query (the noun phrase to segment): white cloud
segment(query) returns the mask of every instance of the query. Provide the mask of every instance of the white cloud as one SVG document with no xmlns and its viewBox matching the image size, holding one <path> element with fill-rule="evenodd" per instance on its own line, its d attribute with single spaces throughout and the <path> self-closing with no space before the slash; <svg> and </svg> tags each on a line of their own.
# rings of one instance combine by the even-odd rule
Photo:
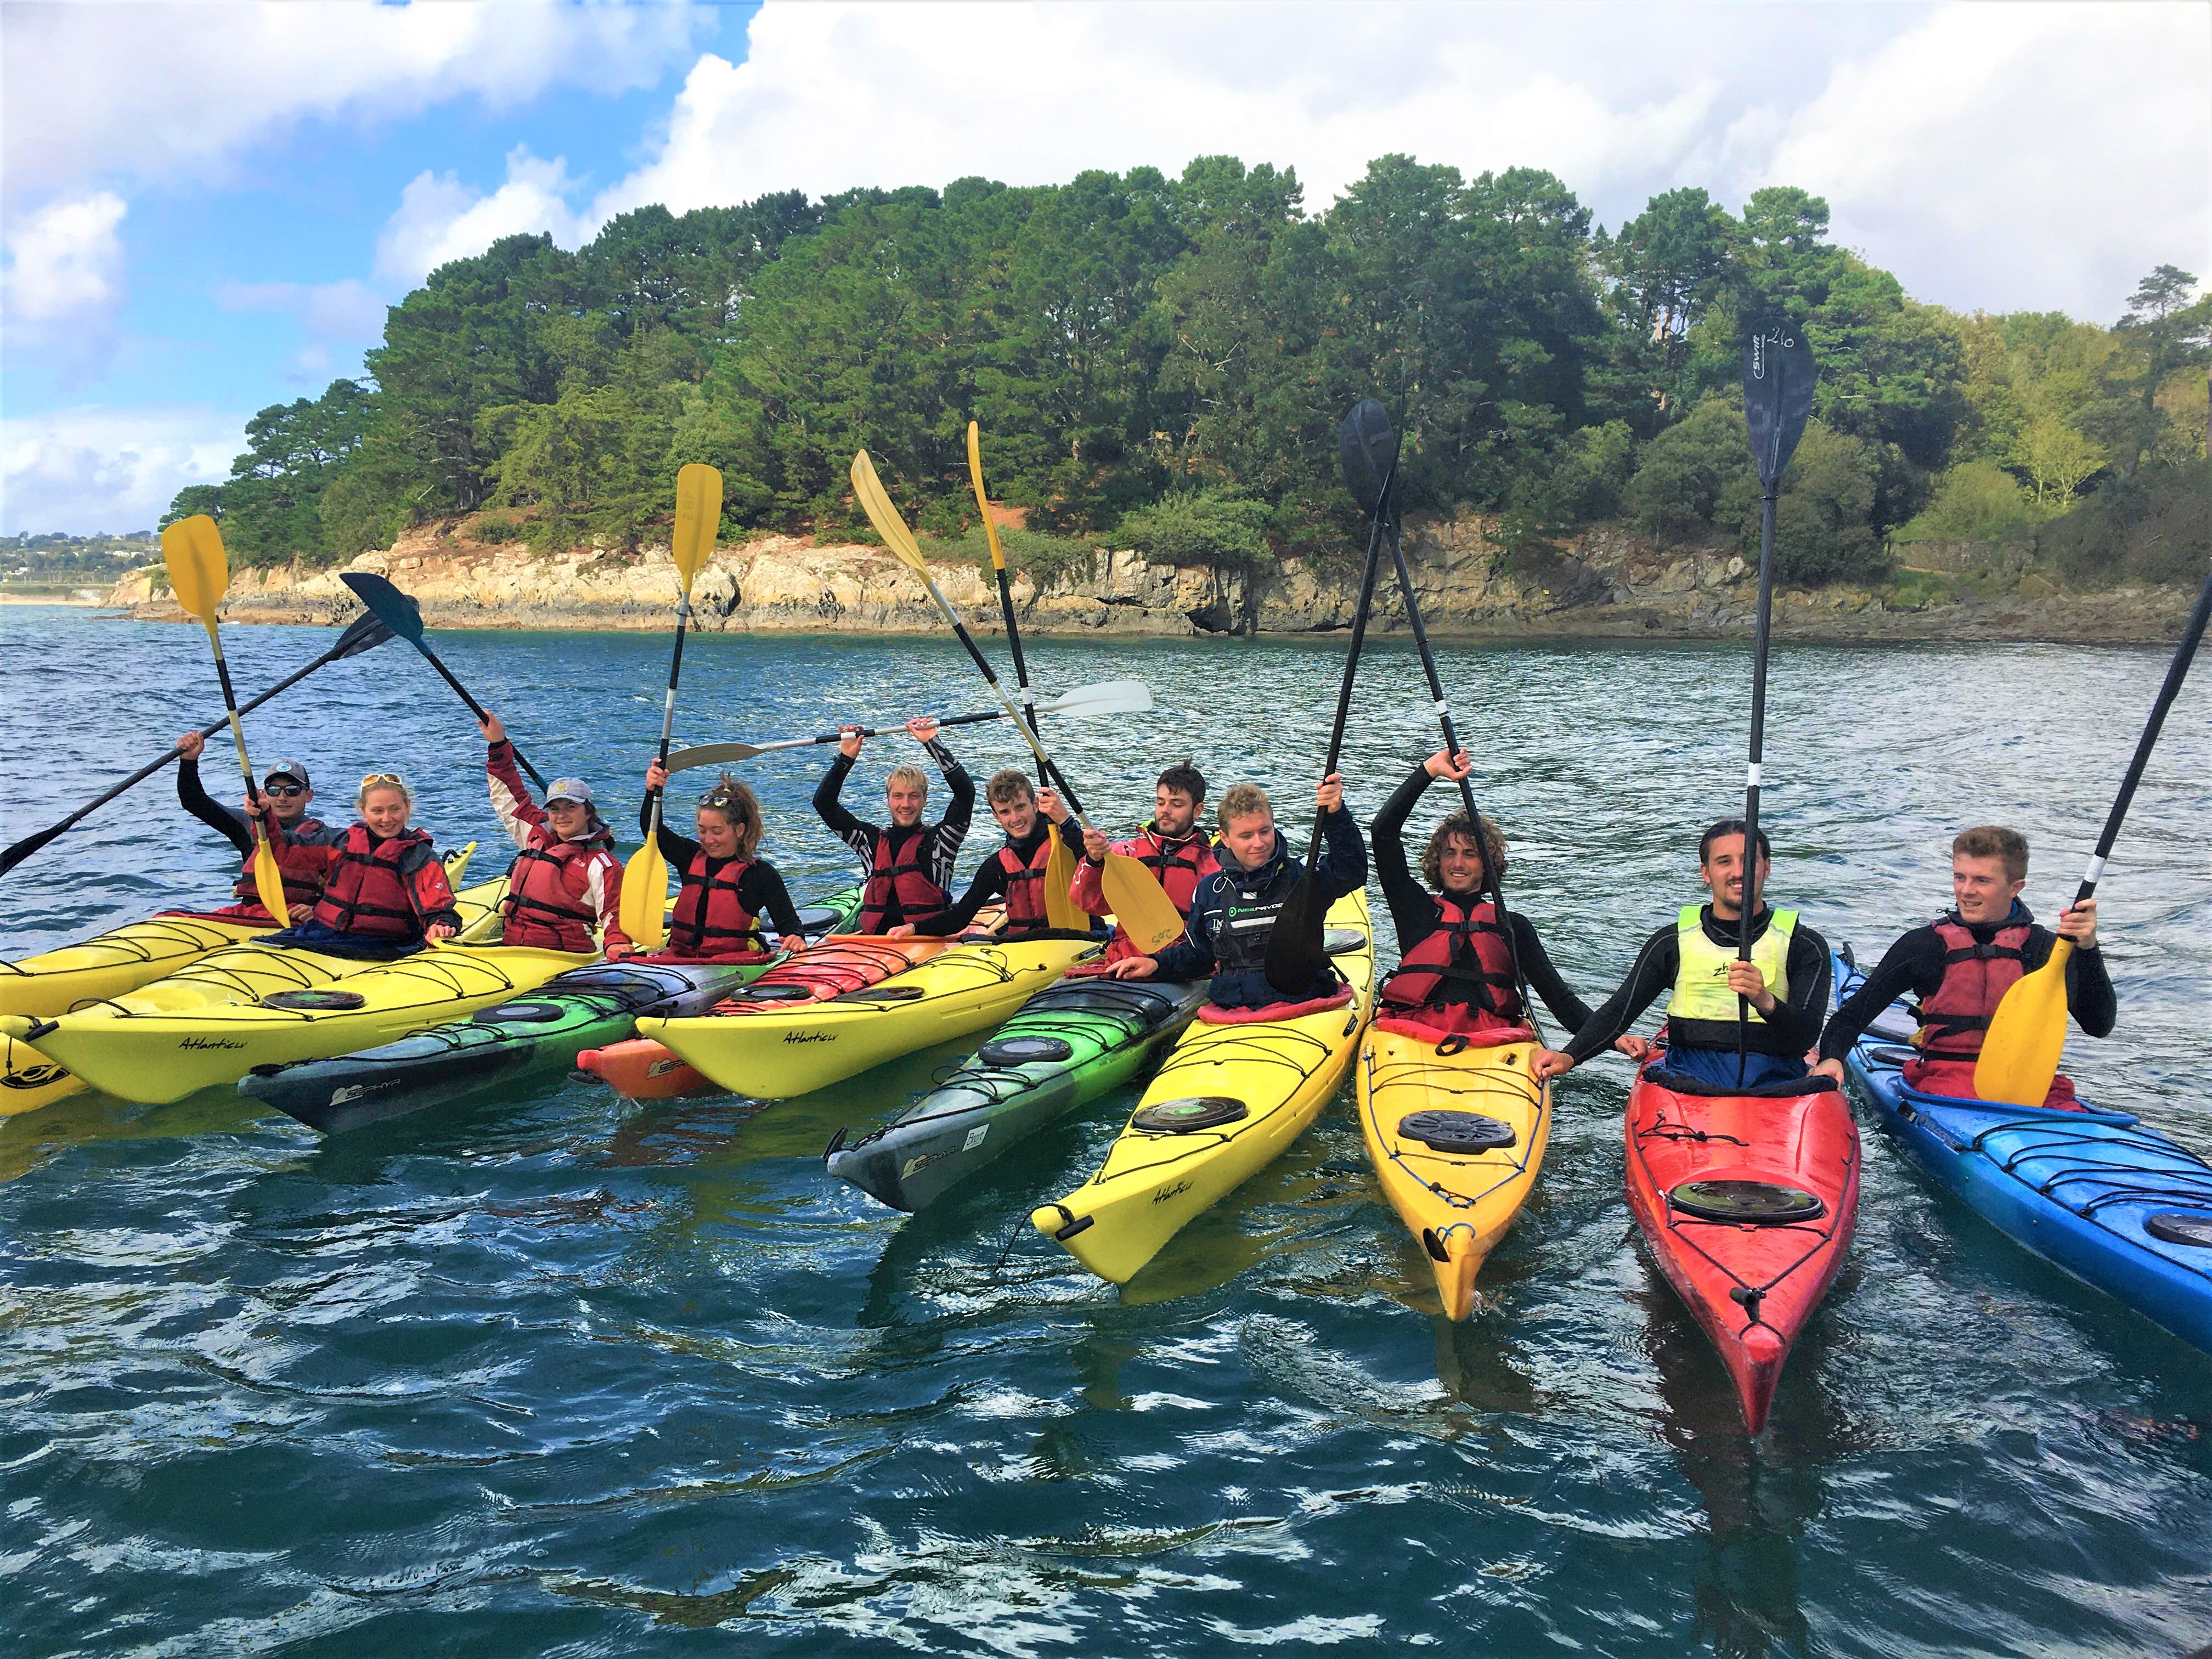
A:
<svg viewBox="0 0 2212 1659">
<path fill-rule="evenodd" d="M 376 271 L 386 282 L 410 288 L 442 264 L 479 252 L 502 237 L 520 233 L 550 232 L 556 242 L 573 248 L 585 234 L 583 224 L 568 203 L 576 188 L 562 160 L 543 161 L 520 146 L 507 156 L 505 180 L 488 195 L 462 184 L 455 174 L 421 173 L 404 188 L 399 207 L 386 226 L 376 247 Z"/>
<path fill-rule="evenodd" d="M 228 476 L 231 460 L 244 447 L 245 416 L 221 413 L 205 405 L 152 405 L 131 409 L 88 405 L 0 422 L 0 533 L 124 532 L 151 528 L 179 489 L 192 483 L 219 482 Z"/>
<path fill-rule="evenodd" d="M 561 83 L 601 94 L 647 85 L 708 25 L 711 15 L 669 5 L 453 3 L 396 6 L 325 0 L 310 6 L 265 3 L 11 5 L 2 11 L 8 199 L 36 199 L 101 179 L 163 180 L 221 174 L 252 146 L 278 139 L 303 118 L 368 124 L 406 118 L 458 96 L 507 108 Z"/>
<path fill-rule="evenodd" d="M 109 311 L 120 297 L 123 249 L 118 230 L 128 210 L 123 199 L 104 191 L 84 198 L 54 202 L 25 216 L 7 233 L 6 306 L 10 324 L 52 325 Z"/>
<path fill-rule="evenodd" d="M 2110 319 L 2137 275 L 2159 261 L 2212 260 L 2212 43 L 2199 9 L 2170 5 L 1987 4 L 1934 7 L 1508 7 L 945 3 L 770 5 L 752 18 L 744 63 L 705 54 L 694 65 L 644 166 L 598 196 L 578 234 L 624 209 L 657 200 L 678 211 L 796 186 L 817 196 L 859 185 L 939 184 L 976 173 L 1018 184 L 1062 180 L 1085 167 L 1180 167 L 1194 155 L 1218 151 L 1297 167 L 1316 208 L 1394 149 L 1473 172 L 1523 163 L 1553 169 L 1609 223 L 1635 213 L 1651 191 L 1698 184 L 1735 209 L 1759 185 L 1791 182 L 1830 198 L 1838 233 L 1923 296 L 1955 306 L 2052 307 Z M 561 222 L 541 202 L 539 228 Z"/>
</svg>

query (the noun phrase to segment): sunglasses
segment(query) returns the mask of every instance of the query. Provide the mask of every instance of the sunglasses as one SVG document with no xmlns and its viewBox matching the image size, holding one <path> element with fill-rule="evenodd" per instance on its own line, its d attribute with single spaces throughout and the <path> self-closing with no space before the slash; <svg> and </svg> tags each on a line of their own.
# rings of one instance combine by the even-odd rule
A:
<svg viewBox="0 0 2212 1659">
<path fill-rule="evenodd" d="M 263 786 L 263 793 L 269 796 L 285 799 L 297 798 L 307 793 L 305 787 L 296 784 L 284 784 L 269 783 Z"/>
<path fill-rule="evenodd" d="M 401 776 L 395 773 L 380 772 L 363 775 L 361 781 L 361 787 L 363 790 L 380 786 L 394 786 L 404 788 L 404 783 Z"/>
</svg>

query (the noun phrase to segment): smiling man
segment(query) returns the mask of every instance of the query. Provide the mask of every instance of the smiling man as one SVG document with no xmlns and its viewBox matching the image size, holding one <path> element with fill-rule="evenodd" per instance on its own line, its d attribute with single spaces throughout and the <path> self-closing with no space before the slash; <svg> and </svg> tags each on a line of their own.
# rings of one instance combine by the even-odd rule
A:
<svg viewBox="0 0 2212 1659">
<path fill-rule="evenodd" d="M 1858 989 L 1839 1006 L 1820 1039 L 1818 1070 L 1841 1081 L 1844 1059 L 1873 1020 L 1905 993 L 1916 997 L 1919 1054 L 1904 1067 L 1905 1082 L 1928 1093 L 1974 1098 L 1973 1074 L 1990 1018 L 2005 993 L 2019 978 L 2045 965 L 2058 935 L 2075 941 L 2065 970 L 2069 1011 L 2081 1029 L 2094 1038 L 2109 1036 L 2117 1020 L 2116 997 L 2097 942 L 2095 898 L 2063 910 L 2056 932 L 2039 926 L 2019 898 L 2028 872 L 2028 843 L 2017 831 L 1996 825 L 1960 831 L 1953 842 L 1953 909 L 1897 939 Z M 2070 1109 L 2077 1104 L 2071 1079 L 2057 1075 L 2044 1105 Z"/>
<path fill-rule="evenodd" d="M 843 726 L 838 754 L 816 790 L 812 805 L 823 822 L 860 855 L 866 867 L 864 902 L 854 931 L 874 935 L 933 917 L 948 907 L 955 860 L 969 828 L 975 792 L 972 780 L 939 738 L 935 720 L 921 716 L 907 722 L 907 729 L 940 769 L 951 795 L 945 817 L 933 825 L 923 823 L 929 781 L 920 768 L 906 763 L 894 768 L 886 780 L 886 808 L 890 822 L 884 828 L 860 820 L 840 803 L 842 790 L 865 741 L 860 726 Z"/>
</svg>

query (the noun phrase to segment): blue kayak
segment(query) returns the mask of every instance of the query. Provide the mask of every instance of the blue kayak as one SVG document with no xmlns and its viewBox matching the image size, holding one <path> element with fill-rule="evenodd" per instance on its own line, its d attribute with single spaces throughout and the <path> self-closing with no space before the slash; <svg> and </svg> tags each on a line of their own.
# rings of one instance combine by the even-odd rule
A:
<svg viewBox="0 0 2212 1659">
<path fill-rule="evenodd" d="M 2129 1115 L 2100 1109 L 2056 1110 L 1936 1096 L 1908 1087 L 1900 1076 L 1916 1023 L 1901 1000 L 1876 1019 L 1850 1054 L 1846 1068 L 1923 1170 L 2011 1238 L 2094 1287 L 2121 1300 L 2200 1349 L 2212 1352 L 2212 1164 Z M 1836 958 L 1834 984 L 1838 1006 L 1864 979 L 1846 950 Z"/>
</svg>

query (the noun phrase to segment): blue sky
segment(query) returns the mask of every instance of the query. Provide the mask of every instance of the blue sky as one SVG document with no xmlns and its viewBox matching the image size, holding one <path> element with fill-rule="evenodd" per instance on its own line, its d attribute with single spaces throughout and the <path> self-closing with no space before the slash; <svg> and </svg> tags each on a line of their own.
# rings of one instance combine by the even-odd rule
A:
<svg viewBox="0 0 2212 1659">
<path fill-rule="evenodd" d="M 1612 224 L 1657 190 L 1701 184 L 1733 206 L 1763 183 L 1796 183 L 1830 198 L 1839 239 L 1898 272 L 1917 295 L 1963 308 L 2058 308 L 2111 321 L 2136 276 L 2162 260 L 2212 276 L 2212 12 L 2200 4 L 1603 6 L 928 4 L 757 6 L 216 4 L 58 6 L 11 3 L 5 9 L 4 341 L 0 341 L 0 531 L 146 528 L 177 487 L 223 473 L 246 415 L 356 372 L 389 305 L 434 265 L 515 229 L 544 229 L 573 246 L 612 212 L 653 199 L 683 209 L 795 185 L 816 195 L 859 184 L 939 183 L 975 173 L 1024 184 L 1223 150 L 1297 167 L 1318 209 L 1374 155 L 1397 149 L 1472 171 L 1519 163 L 1550 167 Z"/>
</svg>

